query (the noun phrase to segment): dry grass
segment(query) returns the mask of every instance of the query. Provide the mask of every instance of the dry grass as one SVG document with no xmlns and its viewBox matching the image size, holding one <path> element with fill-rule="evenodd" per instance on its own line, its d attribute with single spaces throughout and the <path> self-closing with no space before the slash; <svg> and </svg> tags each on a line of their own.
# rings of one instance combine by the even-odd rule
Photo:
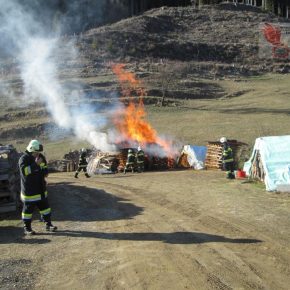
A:
<svg viewBox="0 0 290 290">
<path fill-rule="evenodd" d="M 227 80 L 217 81 L 223 87 L 229 97 L 213 100 L 192 100 L 184 101 L 182 106 L 177 108 L 149 108 L 149 118 L 158 130 L 181 138 L 187 143 L 202 144 L 209 140 L 216 140 L 221 136 L 226 136 L 252 144 L 257 137 L 268 135 L 284 135 L 289 134 L 290 111 L 289 100 L 290 95 L 289 88 L 290 75 L 277 75 L 272 74 L 261 77 L 247 78 L 240 81 Z M 237 97 L 230 97 L 236 91 L 245 91 L 245 93 Z"/>
<path fill-rule="evenodd" d="M 257 137 L 268 135 L 284 135 L 289 134 L 290 113 L 289 102 L 289 85 L 290 75 L 284 75 L 270 74 L 265 76 L 237 79 L 239 80 L 216 80 L 211 82 L 220 86 L 226 91 L 226 97 L 208 100 L 199 99 L 193 100 L 183 100 L 178 107 L 164 107 L 146 106 L 148 120 L 153 126 L 159 134 L 165 134 L 184 143 L 188 143 L 202 145 L 211 140 L 216 140 L 222 136 L 226 136 L 232 139 L 237 139 L 252 145 Z M 46 147 L 46 153 L 49 159 L 61 158 L 63 154 L 71 149 L 77 149 L 89 145 L 72 138 L 65 138 L 65 139 L 54 141 L 43 139 Z M 47 121 L 47 118 L 37 118 L 13 120 L 12 122 L 1 121 L 0 127 L 4 128 L 34 124 Z M 22 139 L 20 140 L 4 140 L 15 145 L 19 150 L 23 150 L 28 140 Z"/>
</svg>

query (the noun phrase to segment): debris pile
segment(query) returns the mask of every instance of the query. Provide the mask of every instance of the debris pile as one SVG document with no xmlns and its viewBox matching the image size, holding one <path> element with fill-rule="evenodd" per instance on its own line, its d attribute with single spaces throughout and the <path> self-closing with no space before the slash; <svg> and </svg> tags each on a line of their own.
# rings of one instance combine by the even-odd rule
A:
<svg viewBox="0 0 290 290">
<path fill-rule="evenodd" d="M 21 155 L 21 154 L 17 152 L 15 148 L 11 145 L 7 145 L 5 146 L 0 146 L 0 213 L 15 211 L 20 205 L 20 176 L 18 166 L 18 161 Z"/>
<path fill-rule="evenodd" d="M 189 168 L 191 167 L 188 161 L 187 156 L 185 153 L 182 153 L 178 160 L 177 165 L 180 168 Z"/>
<path fill-rule="evenodd" d="M 124 172 L 126 164 L 129 149 L 133 150 L 134 154 L 138 153 L 137 152 L 136 148 L 122 148 L 117 152 L 103 152 L 97 151 L 92 153 L 89 160 L 87 169 L 89 174 L 92 175 L 98 173 L 111 173 Z M 161 158 L 161 157 L 154 156 L 150 155 L 145 152 L 144 167 L 146 171 L 155 170 L 161 170 L 172 169 L 176 167 L 176 161 L 174 158 L 166 157 Z M 137 163 L 135 166 L 137 172 Z"/>
<path fill-rule="evenodd" d="M 119 158 L 119 154 L 114 152 L 112 153 L 106 152 L 104 153 L 100 151 L 93 151 L 90 156 L 88 163 L 87 170 L 89 175 L 93 175 L 97 173 L 117 173 L 120 160 Z"/>
<path fill-rule="evenodd" d="M 148 158 L 149 164 L 149 169 L 152 170 L 161 170 L 172 169 L 176 167 L 176 160 L 172 158 L 168 157 L 161 157 L 163 158 L 156 156 L 152 156 Z"/>
<path fill-rule="evenodd" d="M 63 159 L 59 160 L 55 160 L 49 161 L 48 165 L 49 171 L 66 172 L 72 172 L 76 170 L 78 165 L 79 155 L 79 151 L 77 150 L 73 150 L 75 151 L 71 151 L 63 156 Z"/>
</svg>

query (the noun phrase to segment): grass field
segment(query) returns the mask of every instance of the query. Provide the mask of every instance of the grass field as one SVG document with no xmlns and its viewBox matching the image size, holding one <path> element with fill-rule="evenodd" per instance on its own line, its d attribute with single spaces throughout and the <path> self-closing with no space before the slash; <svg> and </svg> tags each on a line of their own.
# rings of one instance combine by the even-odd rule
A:
<svg viewBox="0 0 290 290">
<path fill-rule="evenodd" d="M 225 97 L 213 99 L 178 100 L 178 105 L 161 107 L 150 105 L 146 106 L 147 119 L 160 135 L 168 135 L 184 144 L 204 145 L 208 141 L 218 140 L 222 136 L 245 142 L 252 146 L 257 137 L 272 135 L 289 135 L 290 111 L 289 99 L 290 95 L 289 87 L 290 79 L 290 74 L 268 74 L 262 76 L 234 79 L 212 80 L 211 82 L 221 87 L 226 93 Z M 16 103 L 10 103 L 9 107 L 1 106 L 0 116 L 1 120 L 0 130 L 7 130 L 14 128 L 48 122 L 48 117 L 33 113 L 36 108 L 17 108 Z M 71 137 L 59 138 L 53 141 L 45 136 L 41 136 L 46 148 L 46 153 L 49 159 L 61 158 L 65 152 L 89 145 L 85 142 Z M 9 139 L 0 142 L 2 143 L 13 143 L 18 150 L 24 150 L 29 138 Z M 82 81 L 89 83 L 98 82 L 97 77 Z M 13 116 L 7 120 L 2 116 Z M 22 117 L 19 112 L 24 112 Z"/>
</svg>

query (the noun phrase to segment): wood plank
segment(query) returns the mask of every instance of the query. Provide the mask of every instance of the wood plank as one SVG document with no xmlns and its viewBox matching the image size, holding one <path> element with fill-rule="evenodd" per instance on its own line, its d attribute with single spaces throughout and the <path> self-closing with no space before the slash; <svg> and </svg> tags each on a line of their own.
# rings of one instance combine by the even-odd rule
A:
<svg viewBox="0 0 290 290">
<path fill-rule="evenodd" d="M 7 192 L 0 192 L 0 197 L 8 197 L 12 196 L 11 192 L 5 191 Z"/>
<path fill-rule="evenodd" d="M 0 204 L 0 213 L 4 213 L 16 211 L 16 204 L 15 202 L 11 202 L 11 203 Z"/>
</svg>

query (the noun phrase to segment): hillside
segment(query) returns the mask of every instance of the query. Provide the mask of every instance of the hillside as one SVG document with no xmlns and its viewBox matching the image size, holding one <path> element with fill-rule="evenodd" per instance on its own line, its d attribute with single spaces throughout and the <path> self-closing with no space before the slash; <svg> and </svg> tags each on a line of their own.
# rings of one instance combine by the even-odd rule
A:
<svg viewBox="0 0 290 290">
<path fill-rule="evenodd" d="M 288 72 L 290 67 L 288 62 L 259 57 L 259 40 L 261 36 L 259 25 L 265 22 L 277 22 L 281 19 L 255 8 L 244 5 L 221 4 L 216 6 L 204 7 L 198 10 L 191 7 L 164 7 L 146 12 L 142 15 L 122 20 L 114 24 L 92 29 L 83 34 L 72 37 L 63 37 L 61 41 L 62 45 L 55 52 L 55 58 L 58 63 L 58 76 L 61 84 L 65 89 L 66 102 L 74 111 L 81 103 L 95 108 L 97 113 L 105 114 L 108 107 L 113 104 L 121 89 L 111 69 L 111 63 L 125 63 L 128 71 L 134 72 L 148 93 L 144 99 L 149 120 L 158 131 L 179 138 L 184 142 L 204 144 L 206 140 L 216 139 L 226 131 L 235 138 L 237 134 L 250 144 L 258 134 L 285 134 L 288 129 L 285 122 L 284 103 L 289 96 L 288 89 Z M 14 144 L 22 148 L 29 138 L 41 138 L 52 144 L 49 151 L 61 146 L 60 151 L 80 146 L 72 141 L 70 131 L 58 129 L 43 103 L 25 105 L 22 100 L 23 94 L 23 83 L 17 71 L 13 67 L 13 63 L 7 60 L 3 64 L 3 69 L 7 68 L 8 74 L 2 77 L 0 91 L 8 89 L 13 98 L 6 98 L 2 93 L 0 117 L 0 139 Z M 73 58 L 69 51 L 70 41 L 74 41 L 79 51 L 78 56 Z M 272 122 L 273 113 L 276 114 L 278 125 Z M 285 75 L 274 74 L 262 76 L 271 72 L 279 72 Z M 232 123 L 238 124 L 239 131 L 232 127 Z M 72 97 L 79 94 L 81 99 Z M 167 126 L 172 122 L 176 126 Z M 184 122 L 191 124 L 185 127 Z M 273 96 L 276 101 L 272 103 Z"/>
<path fill-rule="evenodd" d="M 286 20 L 264 12 L 258 8 L 244 5 L 234 5 L 230 3 L 214 6 L 205 6 L 199 9 L 191 7 L 165 7 L 151 10 L 139 16 L 126 19 L 114 24 L 90 30 L 80 38 L 82 51 L 91 61 L 97 61 L 101 59 L 116 60 L 134 60 L 142 62 L 146 59 L 165 59 L 177 61 L 201 62 L 201 68 L 205 63 L 210 67 L 219 66 L 221 74 L 239 73 L 244 74 L 258 73 L 284 67 L 283 65 L 259 57 L 259 41 L 263 37 L 259 26 L 266 22 L 285 22 Z M 289 71 L 289 66 L 285 64 L 284 72 Z"/>
</svg>

